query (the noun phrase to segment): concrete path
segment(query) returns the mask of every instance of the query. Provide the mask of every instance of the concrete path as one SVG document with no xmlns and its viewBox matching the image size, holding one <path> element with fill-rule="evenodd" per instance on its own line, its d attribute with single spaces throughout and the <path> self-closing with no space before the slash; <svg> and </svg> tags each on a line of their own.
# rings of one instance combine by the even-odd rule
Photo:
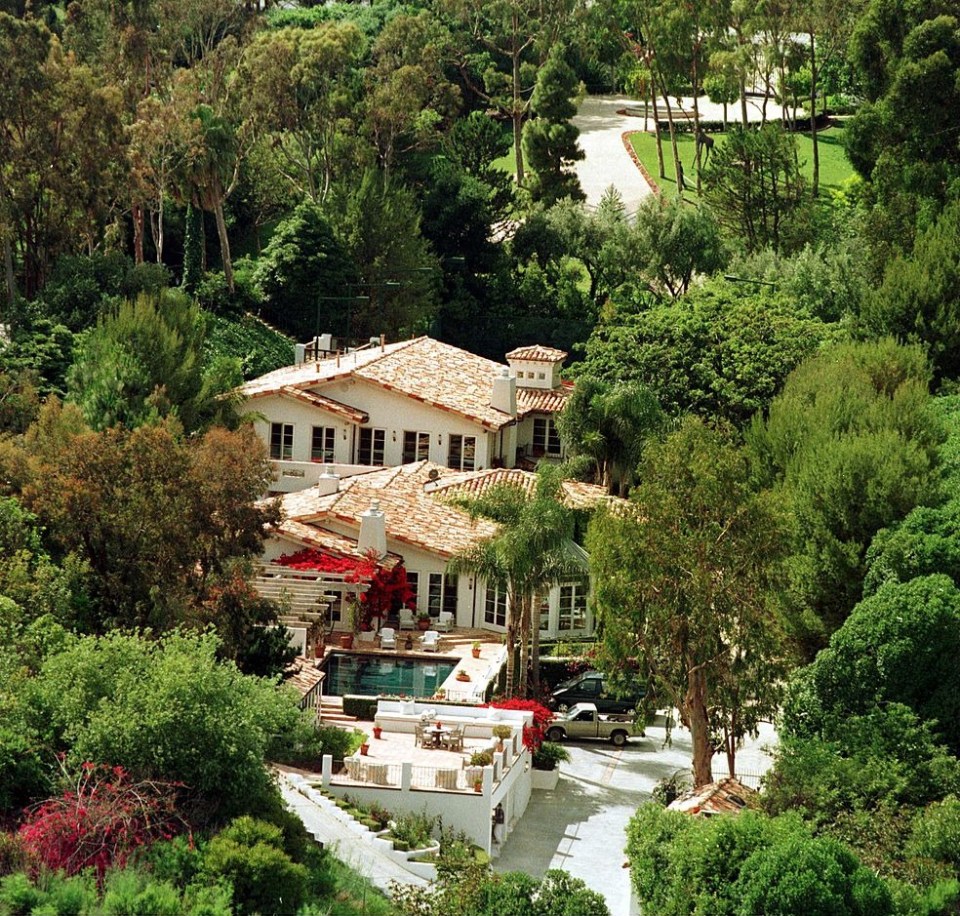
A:
<svg viewBox="0 0 960 916">
<path fill-rule="evenodd" d="M 586 157 L 576 164 L 576 171 L 590 208 L 596 207 L 611 183 L 621 194 L 626 212 L 631 216 L 643 200 L 652 194 L 652 190 L 632 160 L 622 141 L 622 134 L 627 131 L 644 129 L 644 118 L 616 114 L 618 109 L 636 108 L 638 103 L 625 97 L 615 96 L 588 96 L 583 100 L 573 121 L 580 131 L 579 143 Z"/>
<path fill-rule="evenodd" d="M 588 887 L 603 894 L 613 916 L 635 916 L 639 911 L 632 894 L 624 847 L 626 825 L 639 806 L 650 801 L 655 783 L 679 770 L 686 774 L 690 771 L 691 749 L 689 732 L 680 728 L 674 729 L 672 745 L 664 748 L 664 727 L 649 727 L 645 739 L 633 739 L 621 750 L 605 743 L 566 744 L 572 760 L 561 765 L 561 777 L 555 791 L 535 791 L 524 817 L 505 842 L 493 867 L 499 872 L 522 870 L 539 877 L 552 868 L 561 868 L 584 880 Z M 770 758 L 761 749 L 776 740 L 772 728 L 765 727 L 758 741 L 749 743 L 738 756 L 738 769 L 744 774 L 761 774 L 769 768 Z M 714 758 L 714 774 L 719 777 L 725 764 L 721 758 Z"/>
<path fill-rule="evenodd" d="M 649 110 L 649 119 L 644 119 L 644 103 L 624 96 L 598 96 L 584 97 L 573 122 L 580 130 L 579 143 L 586 157 L 576 164 L 576 171 L 590 208 L 596 207 L 611 184 L 621 193 L 627 215 L 632 216 L 644 199 L 654 193 L 624 146 L 622 135 L 626 132 L 653 129 L 653 112 Z M 704 120 L 719 121 L 723 120 L 723 107 L 703 97 L 698 99 L 699 114 Z M 747 120 L 759 122 L 762 117 L 762 100 L 750 97 L 747 102 Z M 782 112 L 780 106 L 771 101 L 767 107 L 767 120 L 780 119 Z M 740 106 L 728 106 L 728 119 L 735 122 L 740 116 Z M 693 109 L 693 98 L 681 98 L 682 110 L 689 112 Z M 660 104 L 660 119 L 666 119 L 665 108 Z M 632 114 L 617 114 L 628 110 Z"/>
<path fill-rule="evenodd" d="M 389 894 L 391 881 L 421 886 L 426 886 L 429 882 L 404 868 L 394 860 L 352 831 L 329 810 L 311 801 L 295 788 L 301 781 L 299 776 L 279 773 L 280 791 L 289 808 L 300 817 L 309 833 L 331 850 L 337 858 L 368 879 L 383 892 Z"/>
</svg>

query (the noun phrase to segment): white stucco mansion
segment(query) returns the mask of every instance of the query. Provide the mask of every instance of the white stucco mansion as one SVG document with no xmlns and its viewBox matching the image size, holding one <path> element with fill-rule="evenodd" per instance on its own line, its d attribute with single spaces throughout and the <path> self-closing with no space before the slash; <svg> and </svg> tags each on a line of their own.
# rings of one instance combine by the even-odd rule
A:
<svg viewBox="0 0 960 916">
<path fill-rule="evenodd" d="M 539 458 L 564 457 L 554 421 L 572 389 L 559 378 L 565 352 L 541 346 L 522 347 L 508 354 L 506 366 L 425 337 L 392 344 L 376 343 L 352 352 L 309 361 L 299 347 L 295 364 L 250 381 L 241 389 L 278 472 L 273 492 L 281 495 L 284 519 L 269 537 L 263 559 L 267 565 L 280 556 L 311 547 L 333 556 L 363 557 L 372 546 L 389 563 L 403 562 L 416 595 L 417 610 L 437 617 L 441 611 L 452 612 L 455 626 L 504 632 L 508 617 L 507 593 L 470 575 L 449 576 L 446 565 L 454 555 L 498 531 L 494 522 L 473 517 L 451 497 L 478 494 L 499 483 L 532 490 L 536 478 L 530 469 Z M 542 596 L 539 623 L 543 638 L 592 635 L 594 626 L 586 579 L 557 584 Z M 570 506 L 585 507 L 610 498 L 602 487 L 567 480 L 562 496 Z M 587 570 L 587 554 L 571 542 L 570 548 Z M 333 624 L 343 626 L 340 607 L 332 607 Z"/>
<path fill-rule="evenodd" d="M 327 465 L 372 467 L 393 466 L 424 460 L 462 472 L 497 467 L 532 466 L 540 457 L 562 459 L 562 448 L 553 417 L 562 409 L 572 388 L 559 379 L 565 352 L 542 346 L 521 347 L 506 355 L 508 364 L 500 364 L 426 337 L 388 344 L 378 343 L 345 353 L 308 361 L 299 346 L 296 363 L 251 381 L 241 388 L 249 409 L 257 414 L 256 429 L 268 446 L 278 471 L 277 492 L 289 492 L 312 484 Z"/>
</svg>

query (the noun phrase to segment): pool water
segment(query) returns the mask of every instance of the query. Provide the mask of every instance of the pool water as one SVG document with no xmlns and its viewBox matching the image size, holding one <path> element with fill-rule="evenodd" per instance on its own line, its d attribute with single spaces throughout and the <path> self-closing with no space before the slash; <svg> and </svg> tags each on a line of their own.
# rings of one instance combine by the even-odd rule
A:
<svg viewBox="0 0 960 916">
<path fill-rule="evenodd" d="M 323 690 L 325 694 L 339 696 L 355 694 L 373 696 L 383 693 L 392 694 L 404 694 L 410 697 L 431 697 L 454 669 L 456 662 L 414 658 L 353 655 L 330 653 L 324 667 L 326 674 Z"/>
</svg>

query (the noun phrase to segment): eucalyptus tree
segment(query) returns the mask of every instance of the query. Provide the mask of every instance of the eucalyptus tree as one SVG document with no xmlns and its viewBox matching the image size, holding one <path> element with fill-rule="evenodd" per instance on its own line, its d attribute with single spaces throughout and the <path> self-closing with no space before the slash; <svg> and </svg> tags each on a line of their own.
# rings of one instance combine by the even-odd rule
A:
<svg viewBox="0 0 960 916">
<path fill-rule="evenodd" d="M 562 503 L 561 476 L 554 467 L 540 470 L 533 494 L 511 484 L 498 485 L 479 497 L 461 502 L 472 515 L 489 518 L 502 526 L 499 533 L 482 541 L 453 558 L 448 566 L 449 574 L 468 573 L 506 591 L 508 596 L 506 638 L 508 658 L 505 693 L 512 697 L 516 682 L 516 642 L 519 633 L 521 664 L 519 693 L 526 696 L 528 688 L 527 660 L 530 655 L 531 634 L 534 642 L 533 658 L 534 690 L 538 685 L 539 620 L 533 617 L 534 604 L 540 594 L 560 582 L 587 578 L 586 562 L 582 551 L 573 543 L 575 515 Z"/>
<path fill-rule="evenodd" d="M 590 525 L 587 541 L 604 653 L 616 668 L 638 667 L 646 673 L 658 704 L 677 708 L 681 723 L 692 731 L 694 784 L 698 787 L 712 781 L 711 763 L 717 736 L 722 737 L 731 776 L 736 774 L 736 751 L 740 741 L 776 710 L 786 663 L 778 605 L 782 584 L 781 565 L 787 554 L 787 530 L 780 503 L 753 489 L 747 457 L 720 433 L 689 417 L 678 430 L 646 451 L 629 510 L 599 510 Z"/>
</svg>

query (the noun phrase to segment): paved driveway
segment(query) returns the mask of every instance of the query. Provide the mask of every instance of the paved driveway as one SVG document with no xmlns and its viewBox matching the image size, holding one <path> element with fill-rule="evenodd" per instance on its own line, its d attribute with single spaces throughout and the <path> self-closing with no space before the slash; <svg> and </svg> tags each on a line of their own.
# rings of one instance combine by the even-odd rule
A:
<svg viewBox="0 0 960 916">
<path fill-rule="evenodd" d="M 689 772 L 691 756 L 689 732 L 675 728 L 671 747 L 663 747 L 664 727 L 654 725 L 643 739 L 633 739 L 621 750 L 604 743 L 567 743 L 572 760 L 561 765 L 561 778 L 555 791 L 535 791 L 524 817 L 505 842 L 494 867 L 497 872 L 523 870 L 540 877 L 549 868 L 563 868 L 605 896 L 613 916 L 633 916 L 639 912 L 631 897 L 629 870 L 624 867 L 625 826 L 638 807 L 651 800 L 651 792 L 657 781 L 678 771 Z M 745 774 L 763 773 L 770 764 L 761 747 L 776 740 L 772 728 L 766 727 L 757 742 L 751 742 L 738 756 L 738 768 Z M 724 765 L 721 758 L 714 758 L 714 771 L 717 776 Z"/>
</svg>

